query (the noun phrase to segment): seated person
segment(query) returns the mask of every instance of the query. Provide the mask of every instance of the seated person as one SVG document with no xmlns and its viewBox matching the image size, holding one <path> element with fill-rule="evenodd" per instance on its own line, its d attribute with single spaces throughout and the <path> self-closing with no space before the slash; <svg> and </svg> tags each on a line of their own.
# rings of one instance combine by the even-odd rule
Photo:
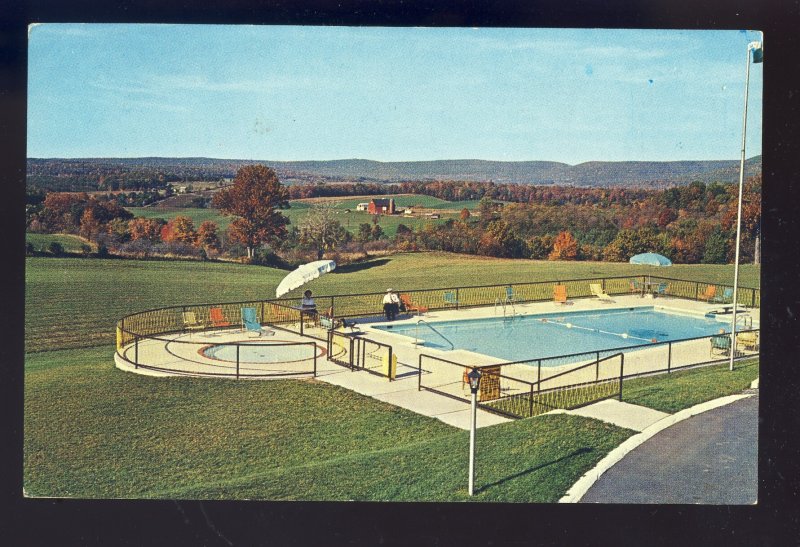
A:
<svg viewBox="0 0 800 547">
<path fill-rule="evenodd" d="M 306 290 L 303 296 L 300 309 L 301 311 L 301 316 L 306 315 L 310 318 L 316 319 L 317 311 L 316 304 L 312 296 L 312 290 Z"/>
</svg>

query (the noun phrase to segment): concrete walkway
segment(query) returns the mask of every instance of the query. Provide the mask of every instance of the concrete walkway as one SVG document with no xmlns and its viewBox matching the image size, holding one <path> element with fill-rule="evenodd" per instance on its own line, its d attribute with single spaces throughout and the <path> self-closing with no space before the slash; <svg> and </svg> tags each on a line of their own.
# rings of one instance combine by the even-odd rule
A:
<svg viewBox="0 0 800 547">
<path fill-rule="evenodd" d="M 318 370 L 317 380 L 342 387 L 417 413 L 435 418 L 460 429 L 469 430 L 471 417 L 469 403 L 457 400 L 428 391 L 418 389 L 418 377 L 416 368 L 399 365 L 396 379 L 390 382 L 387 378 L 361 370 L 352 371 L 341 366 L 325 361 Z M 510 421 L 510 419 L 479 409 L 477 410 L 476 427 L 480 428 Z"/>
<path fill-rule="evenodd" d="M 725 504 L 754 504 L 757 500 L 758 398 L 757 394 L 748 393 L 705 403 L 670 416 L 653 424 L 621 445 L 572 487 L 561 502 L 618 503 Z"/>
<path fill-rule="evenodd" d="M 609 399 L 567 412 L 571 414 L 597 419 L 621 427 L 641 432 L 658 421 L 669 416 L 669 414 L 641 406 L 623 402 L 613 399 Z"/>
</svg>

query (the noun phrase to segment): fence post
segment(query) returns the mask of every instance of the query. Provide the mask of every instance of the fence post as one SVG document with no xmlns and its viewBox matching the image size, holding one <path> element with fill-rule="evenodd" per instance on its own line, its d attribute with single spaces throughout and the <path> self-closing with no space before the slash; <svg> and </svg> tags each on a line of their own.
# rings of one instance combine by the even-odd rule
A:
<svg viewBox="0 0 800 547">
<path fill-rule="evenodd" d="M 389 378 L 390 382 L 393 381 L 392 374 L 391 375 L 392 369 L 392 348 L 390 345 L 389 347 L 388 362 L 387 371 L 387 375 Z"/>
<path fill-rule="evenodd" d="M 596 381 L 600 380 L 599 379 L 599 364 L 600 358 L 599 351 L 597 351 L 596 354 Z"/>
<path fill-rule="evenodd" d="M 299 312 L 300 328 L 300 334 L 301 336 L 304 335 L 304 320 L 303 322 L 304 317 L 302 312 Z"/>
<path fill-rule="evenodd" d="M 460 302 L 459 292 L 459 288 L 456 288 L 456 308 L 458 311 Z"/>
<path fill-rule="evenodd" d="M 354 340 L 351 336 L 349 344 L 349 359 L 351 371 L 356 369 L 357 367 L 357 360 L 355 366 L 354 363 Z"/>
<path fill-rule="evenodd" d="M 696 282 L 695 285 L 695 296 L 694 300 L 699 300 L 699 282 Z"/>
<path fill-rule="evenodd" d="M 138 368 L 138 344 L 139 338 L 138 336 L 139 335 L 135 336 L 135 344 L 134 362 L 135 368 L 139 369 Z"/>
<path fill-rule="evenodd" d="M 316 343 L 312 342 L 311 343 L 313 354 L 313 377 L 317 376 L 317 351 Z"/>
<path fill-rule="evenodd" d="M 671 371 L 671 353 L 672 341 L 668 342 L 668 353 L 667 368 L 667 372 L 670 373 Z"/>
<path fill-rule="evenodd" d="M 422 365 L 422 359 L 423 355 L 421 354 L 420 353 L 418 360 L 418 391 L 421 391 Z"/>
<path fill-rule="evenodd" d="M 624 365 L 624 354 L 621 353 L 620 356 L 621 361 L 620 362 L 620 373 L 619 394 L 619 401 L 622 402 L 623 392 Z"/>
<path fill-rule="evenodd" d="M 236 379 L 239 379 L 240 371 L 240 347 L 238 343 L 236 345 Z"/>
<path fill-rule="evenodd" d="M 533 395 L 533 384 L 531 384 L 530 387 L 530 392 L 529 399 L 530 403 L 529 408 L 529 413 L 528 417 L 532 417 L 533 415 L 533 406 L 534 402 Z"/>
<path fill-rule="evenodd" d="M 542 360 L 538 358 L 537 377 L 537 392 L 540 391 L 541 375 L 541 370 Z"/>
<path fill-rule="evenodd" d="M 755 295 L 756 289 L 752 289 L 751 292 L 751 308 L 755 308 Z"/>
</svg>

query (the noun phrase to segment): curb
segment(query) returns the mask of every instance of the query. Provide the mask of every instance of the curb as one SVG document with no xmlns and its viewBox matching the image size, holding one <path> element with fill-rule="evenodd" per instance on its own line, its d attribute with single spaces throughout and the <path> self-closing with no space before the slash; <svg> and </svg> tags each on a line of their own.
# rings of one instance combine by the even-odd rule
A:
<svg viewBox="0 0 800 547">
<path fill-rule="evenodd" d="M 661 431 L 679 422 L 701 413 L 730 404 L 741 399 L 751 397 L 753 394 L 737 394 L 719 398 L 699 404 L 664 418 L 653 424 L 641 432 L 632 436 L 610 452 L 592 469 L 579 478 L 559 501 L 559 503 L 578 503 L 593 484 L 609 469 L 617 463 L 627 454 Z"/>
</svg>

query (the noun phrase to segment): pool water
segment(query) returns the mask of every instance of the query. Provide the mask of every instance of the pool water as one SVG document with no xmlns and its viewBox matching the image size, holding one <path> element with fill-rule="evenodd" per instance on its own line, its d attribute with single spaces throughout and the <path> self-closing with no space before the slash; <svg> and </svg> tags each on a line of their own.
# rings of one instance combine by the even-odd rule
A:
<svg viewBox="0 0 800 547">
<path fill-rule="evenodd" d="M 296 345 L 282 345 L 254 344 L 241 343 L 239 347 L 239 363 L 262 364 L 293 362 L 311 358 L 313 354 L 308 346 Z M 206 357 L 220 361 L 237 362 L 237 345 L 220 344 L 206 347 L 200 351 Z"/>
<path fill-rule="evenodd" d="M 570 354 L 627 347 L 707 336 L 718 333 L 720 329 L 730 330 L 730 325 L 711 318 L 670 313 L 646 307 L 617 310 L 592 311 L 522 316 L 510 318 L 489 318 L 427 323 L 453 343 L 455 349 L 463 349 L 512 361 L 551 357 Z M 375 328 L 421 340 L 425 347 L 447 350 L 451 347 L 441 336 L 423 324 L 379 325 Z"/>
</svg>

